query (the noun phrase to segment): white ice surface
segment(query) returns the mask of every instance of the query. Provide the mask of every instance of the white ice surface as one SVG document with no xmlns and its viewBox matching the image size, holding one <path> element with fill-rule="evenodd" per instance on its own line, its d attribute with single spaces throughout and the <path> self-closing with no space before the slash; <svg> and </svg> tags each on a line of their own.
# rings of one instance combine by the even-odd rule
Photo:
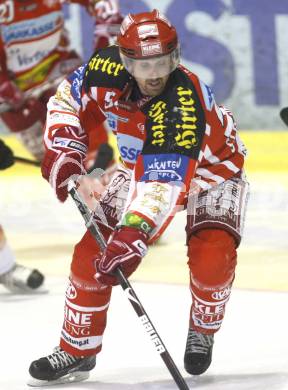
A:
<svg viewBox="0 0 288 390">
<path fill-rule="evenodd" d="M 212 364 L 208 372 L 199 377 L 189 377 L 184 371 L 182 362 L 186 339 L 190 299 L 190 293 L 185 286 L 133 283 L 135 289 L 147 312 L 178 367 L 187 380 L 190 389 L 205 390 L 288 390 L 288 376 L 287 297 L 287 293 L 234 290 L 228 306 L 225 321 L 220 331 L 215 337 L 215 344 Z M 86 382 L 54 386 L 53 389 L 93 390 L 166 389 L 173 389 L 177 388 L 163 362 L 155 350 L 121 288 L 114 289 L 102 351 L 97 360 L 97 365 Z M 62 320 L 64 292 L 66 285 L 65 278 L 55 277 L 48 280 L 49 294 L 41 296 L 11 295 L 0 287 L 1 339 L 0 359 L 1 361 L 0 390 L 27 390 L 28 368 L 31 361 L 49 353 L 58 343 Z"/>
</svg>

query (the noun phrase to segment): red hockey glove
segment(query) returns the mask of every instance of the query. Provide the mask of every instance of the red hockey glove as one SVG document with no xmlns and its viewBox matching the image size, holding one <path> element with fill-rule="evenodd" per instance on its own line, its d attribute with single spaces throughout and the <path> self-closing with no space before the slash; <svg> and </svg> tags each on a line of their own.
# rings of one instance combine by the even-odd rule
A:
<svg viewBox="0 0 288 390">
<path fill-rule="evenodd" d="M 6 103 L 10 105 L 12 109 L 16 109 L 20 107 L 23 103 L 24 102 L 24 98 L 23 94 L 19 89 L 14 82 L 10 80 L 7 76 L 2 73 L 1 75 L 0 73 L 0 103 Z"/>
<path fill-rule="evenodd" d="M 14 164 L 14 155 L 11 149 L 1 140 L 0 141 L 0 170 L 4 170 L 4 169 L 8 168 Z"/>
<path fill-rule="evenodd" d="M 83 164 L 83 163 L 87 150 L 86 139 L 82 137 L 82 139 L 77 138 L 75 134 L 78 130 L 68 126 L 57 130 L 56 135 L 50 149 L 47 149 L 41 165 L 42 175 L 51 185 L 60 201 L 63 202 L 67 199 L 68 194 L 68 190 L 67 186 L 70 178 L 76 182 L 80 175 L 87 174 Z"/>
<path fill-rule="evenodd" d="M 119 265 L 127 278 L 137 269 L 142 259 L 147 254 L 147 248 L 148 234 L 140 230 L 130 227 L 121 227 L 120 229 L 115 231 L 110 239 L 106 248 L 97 266 L 97 272 L 95 277 L 98 282 L 104 285 L 115 285 L 119 284 L 118 279 L 112 274 Z"/>
<path fill-rule="evenodd" d="M 43 159 L 41 166 L 42 175 L 50 184 L 55 191 L 58 199 L 63 202 L 67 199 L 68 195 L 68 190 L 67 186 L 70 178 L 76 182 L 81 174 L 85 174 L 85 170 L 83 166 L 83 159 L 80 153 L 72 151 L 66 153 L 61 151 L 47 150 Z"/>
</svg>

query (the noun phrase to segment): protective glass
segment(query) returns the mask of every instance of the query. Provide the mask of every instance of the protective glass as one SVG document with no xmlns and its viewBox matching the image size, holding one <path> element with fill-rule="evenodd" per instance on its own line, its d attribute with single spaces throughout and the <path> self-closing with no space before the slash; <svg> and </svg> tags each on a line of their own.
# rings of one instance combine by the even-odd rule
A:
<svg viewBox="0 0 288 390">
<path fill-rule="evenodd" d="M 145 79 L 153 79 L 165 77 L 175 70 L 178 65 L 180 61 L 179 48 L 177 47 L 174 51 L 170 53 L 165 55 L 147 58 L 136 59 L 132 58 L 126 56 L 120 51 L 121 60 L 127 71 L 134 77 L 138 79 L 140 78 Z"/>
</svg>

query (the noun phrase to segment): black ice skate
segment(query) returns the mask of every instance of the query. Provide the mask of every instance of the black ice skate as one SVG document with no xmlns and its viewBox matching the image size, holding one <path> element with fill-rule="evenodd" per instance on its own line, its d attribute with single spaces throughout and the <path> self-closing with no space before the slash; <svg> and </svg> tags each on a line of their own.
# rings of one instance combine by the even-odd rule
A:
<svg viewBox="0 0 288 390">
<path fill-rule="evenodd" d="M 32 378 L 28 381 L 28 385 L 34 387 L 45 386 L 59 384 L 78 382 L 88 379 L 90 370 L 94 368 L 96 364 L 96 355 L 85 357 L 79 357 L 73 356 L 64 351 L 60 347 L 56 347 L 52 354 L 32 362 L 29 369 L 29 372 Z"/>
<path fill-rule="evenodd" d="M 184 365 L 185 369 L 189 374 L 194 375 L 199 375 L 203 373 L 207 370 L 211 363 L 212 357 L 212 352 L 214 340 L 214 335 L 206 335 L 196 331 L 192 329 L 189 329 L 188 334 L 185 353 L 184 358 Z"/>
<path fill-rule="evenodd" d="M 28 268 L 18 264 L 16 264 L 12 269 L 4 274 L 0 275 L 0 283 L 4 285 L 8 290 L 14 293 L 43 293 L 48 291 L 43 289 L 44 275 L 37 270 Z"/>
</svg>

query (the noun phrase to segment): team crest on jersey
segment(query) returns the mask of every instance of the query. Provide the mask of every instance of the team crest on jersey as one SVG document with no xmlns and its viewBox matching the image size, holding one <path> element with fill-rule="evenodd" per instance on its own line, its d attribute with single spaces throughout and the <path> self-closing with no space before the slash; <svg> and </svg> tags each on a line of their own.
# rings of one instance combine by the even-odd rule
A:
<svg viewBox="0 0 288 390">
<path fill-rule="evenodd" d="M 14 4 L 12 0 L 7 0 L 0 4 L 0 23 L 7 23 L 12 21 L 14 17 Z"/>
<path fill-rule="evenodd" d="M 76 298 L 77 296 L 77 292 L 74 286 L 70 281 L 69 283 L 66 290 L 66 297 L 71 300 Z"/>
</svg>

